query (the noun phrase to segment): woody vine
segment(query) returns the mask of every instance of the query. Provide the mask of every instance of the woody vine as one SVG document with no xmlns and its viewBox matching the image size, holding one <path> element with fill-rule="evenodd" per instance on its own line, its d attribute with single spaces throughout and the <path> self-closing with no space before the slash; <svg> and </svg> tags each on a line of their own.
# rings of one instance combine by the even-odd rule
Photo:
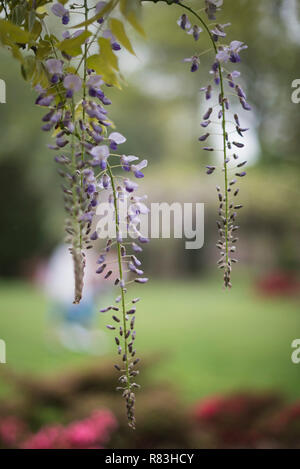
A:
<svg viewBox="0 0 300 469">
<path fill-rule="evenodd" d="M 115 222 L 115 237 L 108 240 L 98 259 L 96 272 L 106 279 L 114 275 L 111 262 L 107 262 L 107 252 L 114 252 L 118 275 L 113 279 L 117 291 L 114 304 L 100 310 L 111 315 L 107 328 L 113 332 L 119 360 L 114 366 L 119 373 L 119 390 L 125 400 L 129 425 L 135 429 L 135 392 L 139 386 L 136 382 L 139 359 L 136 354 L 135 345 L 136 332 L 135 325 L 136 305 L 140 298 L 129 298 L 130 283 L 146 284 L 148 280 L 142 269 L 138 255 L 149 240 L 139 232 L 140 215 L 148 212 L 145 195 L 137 195 L 138 183 L 144 176 L 147 160 L 140 161 L 137 156 L 122 154 L 121 146 L 127 138 L 118 132 L 107 111 L 110 104 L 109 87 L 122 88 L 123 81 L 118 62 L 118 52 L 122 47 L 135 54 L 126 30 L 128 23 L 141 35 L 145 35 L 140 19 L 141 0 L 112 0 L 95 3 L 84 0 L 73 2 L 64 0 L 54 3 L 50 0 L 1 0 L 0 41 L 20 63 L 22 75 L 37 90 L 36 104 L 45 109 L 41 127 L 52 139 L 48 146 L 54 151 L 59 174 L 62 179 L 62 188 L 66 217 L 65 225 L 66 239 L 74 265 L 74 303 L 79 303 L 82 297 L 87 252 L 98 238 L 93 223 L 98 205 L 108 199 Z M 231 269 L 236 260 L 237 211 L 243 207 L 236 200 L 239 193 L 238 181 L 246 175 L 244 168 L 246 161 L 240 160 L 238 152 L 244 145 L 241 140 L 248 129 L 242 127 L 237 111 L 231 112 L 231 100 L 235 98 L 245 112 L 250 110 L 245 93 L 236 81 L 241 74 L 235 69 L 240 60 L 240 52 L 248 46 L 239 41 L 226 42 L 228 24 L 218 24 L 216 16 L 223 4 L 223 0 L 201 0 L 201 8 L 196 11 L 185 1 L 163 0 L 182 11 L 177 25 L 197 43 L 209 41 L 210 48 L 183 59 L 195 74 L 201 65 L 201 55 L 210 53 L 212 57 L 209 82 L 200 88 L 209 104 L 200 124 L 204 132 L 198 137 L 206 152 L 222 154 L 221 175 L 222 183 L 217 188 L 219 203 L 219 218 L 217 222 L 219 237 L 217 246 L 220 251 L 219 268 L 224 269 L 224 287 L 231 287 Z M 135 242 L 129 241 L 123 236 L 125 229 L 120 220 L 119 204 L 126 199 L 128 208 L 126 232 L 134 234 Z M 56 37 L 47 25 L 48 18 L 53 15 L 65 26 L 61 38 Z M 218 127 L 222 140 L 222 148 L 215 147 L 213 129 Z M 213 163 L 207 166 L 207 174 L 214 174 L 219 168 Z M 74 25 L 72 15 L 77 19 L 80 14 L 84 20 Z"/>
</svg>

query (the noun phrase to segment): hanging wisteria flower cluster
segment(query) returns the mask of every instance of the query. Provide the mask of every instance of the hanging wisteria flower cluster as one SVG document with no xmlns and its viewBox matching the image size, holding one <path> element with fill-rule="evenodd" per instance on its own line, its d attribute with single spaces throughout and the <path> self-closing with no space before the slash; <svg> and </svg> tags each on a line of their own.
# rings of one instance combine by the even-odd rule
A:
<svg viewBox="0 0 300 469">
<path fill-rule="evenodd" d="M 224 287 L 231 287 L 231 276 L 232 264 L 238 262 L 235 256 L 237 240 L 236 232 L 239 228 L 236 223 L 237 211 L 243 207 L 236 201 L 236 197 L 239 193 L 238 180 L 246 176 L 244 168 L 247 162 L 239 158 L 238 151 L 244 147 L 242 140 L 245 132 L 250 129 L 241 127 L 240 119 L 237 113 L 230 110 L 236 103 L 230 103 L 231 98 L 237 99 L 244 110 L 248 111 L 252 109 L 247 101 L 246 95 L 242 88 L 236 81 L 240 76 L 240 72 L 235 69 L 229 71 L 228 64 L 236 65 L 241 61 L 240 54 L 247 46 L 242 42 L 235 40 L 226 45 L 224 42 L 227 35 L 226 29 L 231 23 L 208 25 L 204 19 L 191 8 L 179 2 L 179 5 L 185 9 L 200 22 L 202 29 L 197 24 L 193 26 L 187 14 L 182 14 L 178 21 L 179 26 L 198 41 L 201 31 L 205 30 L 212 45 L 211 49 L 204 53 L 212 51 L 214 55 L 214 59 L 210 72 L 211 78 L 207 86 L 201 88 L 207 102 L 211 102 L 203 116 L 201 124 L 203 132 L 199 139 L 205 145 L 203 149 L 208 152 L 220 151 L 223 156 L 222 171 L 224 175 L 224 184 L 222 189 L 217 185 L 217 190 L 219 201 L 219 219 L 217 223 L 219 234 L 217 246 L 221 253 L 218 263 L 219 267 L 224 270 Z M 223 4 L 223 0 L 204 0 L 204 10 L 209 20 L 215 21 L 217 12 Z M 212 140 L 215 134 L 209 130 L 216 124 L 220 124 L 222 139 L 222 149 L 216 148 Z M 190 72 L 197 72 L 200 65 L 200 58 L 203 53 L 199 53 L 183 60 L 191 64 Z M 208 176 L 212 174 L 218 169 L 213 163 L 206 167 Z"/>
<path fill-rule="evenodd" d="M 35 87 L 39 93 L 36 104 L 48 109 L 43 118 L 42 130 L 52 133 L 56 143 L 47 145 L 56 153 L 55 160 L 59 165 L 59 173 L 63 181 L 62 187 L 67 215 L 66 224 L 67 241 L 73 258 L 75 279 L 75 294 L 74 303 L 80 303 L 83 291 L 86 250 L 91 249 L 99 236 L 93 225 L 98 204 L 108 200 L 115 222 L 115 238 L 108 239 L 105 249 L 100 253 L 96 273 L 107 279 L 113 276 L 112 262 L 118 265 L 118 274 L 113 280 L 119 292 L 114 304 L 100 310 L 101 314 L 111 312 L 111 320 L 107 328 L 115 333 L 115 341 L 120 362 L 114 366 L 120 373 L 118 390 L 122 391 L 126 403 L 129 426 L 135 427 L 134 405 L 135 401 L 135 391 L 139 386 L 135 381 L 139 372 L 136 368 L 139 362 L 134 345 L 136 336 L 135 325 L 136 304 L 140 298 L 127 300 L 127 284 L 133 282 L 144 285 L 148 280 L 144 275 L 137 254 L 142 251 L 141 245 L 149 241 L 139 231 L 140 215 L 149 212 L 144 202 L 146 198 L 134 194 L 139 185 L 132 178 L 139 179 L 144 177 L 143 170 L 147 165 L 147 160 L 140 161 L 136 156 L 119 154 L 119 146 L 126 141 L 125 137 L 112 129 L 113 124 L 109 118 L 106 107 L 112 103 L 103 90 L 105 86 L 118 85 L 117 76 L 117 58 L 113 52 L 122 49 L 116 37 L 131 51 L 132 49 L 121 22 L 116 19 L 109 20 L 105 14 L 108 4 L 100 1 L 95 7 L 94 17 L 90 22 L 88 15 L 89 10 L 86 2 L 82 5 L 76 5 L 76 10 L 83 10 L 85 17 L 85 29 L 79 29 L 72 33 L 67 29 L 63 34 L 63 40 L 58 43 L 50 37 L 51 47 L 49 56 L 44 62 L 49 85 L 43 88 L 40 84 Z M 67 25 L 71 14 L 64 4 L 56 3 L 51 7 L 52 13 L 62 19 L 62 24 Z M 89 54 L 90 45 L 96 42 L 101 46 L 99 56 Z M 119 204 L 127 201 L 127 210 L 125 220 L 121 220 Z M 115 249 L 117 260 L 108 262 L 106 258 L 108 252 Z M 134 236 L 135 242 L 128 242 L 122 235 L 126 232 Z M 96 30 L 93 35 L 88 28 L 94 26 Z M 120 171 L 126 172 L 126 177 L 119 175 Z M 81 46 L 85 50 L 81 54 Z"/>
</svg>

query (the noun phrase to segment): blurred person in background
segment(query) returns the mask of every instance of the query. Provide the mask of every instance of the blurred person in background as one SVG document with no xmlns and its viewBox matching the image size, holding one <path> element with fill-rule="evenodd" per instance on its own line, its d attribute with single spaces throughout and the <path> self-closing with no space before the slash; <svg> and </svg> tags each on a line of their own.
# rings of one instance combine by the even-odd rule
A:
<svg viewBox="0 0 300 469">
<path fill-rule="evenodd" d="M 55 335 L 63 346 L 73 351 L 86 352 L 100 354 L 104 353 L 107 348 L 107 344 L 106 333 L 95 329 L 96 316 L 97 312 L 96 305 L 96 297 L 109 294 L 111 287 L 111 282 L 101 279 L 95 274 L 97 257 L 96 253 L 90 250 L 87 254 L 86 261 L 86 273 L 83 292 L 83 298 L 79 304 L 73 304 L 74 294 L 74 279 L 72 258 L 67 245 L 61 244 L 54 251 L 51 256 L 47 265 L 43 280 L 43 287 L 48 299 L 49 305 L 48 311 L 50 320 L 54 326 Z"/>
</svg>

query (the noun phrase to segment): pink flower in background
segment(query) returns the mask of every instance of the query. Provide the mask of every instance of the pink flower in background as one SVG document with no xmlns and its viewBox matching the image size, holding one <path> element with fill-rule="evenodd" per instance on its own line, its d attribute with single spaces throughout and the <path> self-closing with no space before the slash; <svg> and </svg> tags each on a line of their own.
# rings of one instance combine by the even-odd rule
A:
<svg viewBox="0 0 300 469">
<path fill-rule="evenodd" d="M 54 449 L 61 448 L 65 447 L 63 440 L 63 427 L 59 425 L 52 425 L 54 426 L 43 427 L 39 432 L 34 435 L 30 436 L 22 445 L 22 449 Z"/>
<path fill-rule="evenodd" d="M 272 427 L 276 429 L 283 430 L 284 428 L 291 429 L 292 425 L 295 424 L 299 426 L 300 429 L 300 401 L 298 401 L 280 411 L 273 421 L 272 422 Z"/>
<path fill-rule="evenodd" d="M 217 396 L 213 397 L 211 397 L 203 400 L 199 403 L 196 406 L 195 411 L 195 415 L 197 419 L 201 419 L 208 420 L 213 418 L 218 415 L 221 410 L 222 410 L 224 402 L 224 398 Z"/>
<path fill-rule="evenodd" d="M 65 431 L 65 438 L 72 448 L 81 448 L 94 447 L 107 442 L 112 431 L 116 429 L 117 425 L 116 419 L 111 412 L 105 410 L 103 411 L 96 411 L 88 418 L 81 421 L 70 424 Z"/>
<path fill-rule="evenodd" d="M 3 442 L 7 446 L 15 446 L 22 437 L 26 430 L 26 426 L 24 422 L 18 418 L 13 416 L 9 416 L 0 420 L 0 442 Z"/>
<path fill-rule="evenodd" d="M 97 440 L 97 434 L 94 429 L 87 420 L 80 422 L 76 422 L 72 424 L 67 428 L 65 432 L 67 441 L 72 448 L 85 448 L 93 446 Z"/>
<path fill-rule="evenodd" d="M 22 448 L 25 449 L 101 449 L 108 441 L 112 433 L 117 427 L 117 422 L 113 414 L 107 410 L 96 411 L 88 418 L 78 421 L 73 422 L 65 427 L 59 425 L 43 428 L 36 434 L 31 436 L 28 440 L 23 443 Z"/>
</svg>

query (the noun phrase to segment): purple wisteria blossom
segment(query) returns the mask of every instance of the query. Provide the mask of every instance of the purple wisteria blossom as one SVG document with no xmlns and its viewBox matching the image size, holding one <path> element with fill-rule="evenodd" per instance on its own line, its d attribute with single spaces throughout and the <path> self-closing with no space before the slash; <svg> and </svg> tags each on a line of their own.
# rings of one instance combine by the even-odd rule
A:
<svg viewBox="0 0 300 469">
<path fill-rule="evenodd" d="M 189 20 L 186 14 L 182 14 L 180 18 L 178 19 L 177 23 L 181 28 L 182 29 L 187 32 L 187 34 L 193 35 L 193 36 L 196 42 L 199 39 L 201 31 L 202 32 L 203 31 L 202 28 L 197 25 L 192 25 Z"/>
<path fill-rule="evenodd" d="M 231 287 L 231 273 L 232 265 L 238 261 L 234 256 L 236 252 L 236 232 L 238 228 L 236 224 L 237 211 L 243 206 L 236 203 L 235 199 L 239 193 L 238 181 L 246 176 L 246 171 L 240 169 L 246 165 L 246 160 L 240 161 L 240 156 L 236 151 L 242 152 L 245 145 L 241 139 L 249 129 L 241 125 L 239 116 L 236 112 L 236 106 L 240 105 L 245 110 L 249 111 L 251 107 L 247 101 L 247 96 L 242 86 L 235 81 L 240 78 L 240 72 L 236 70 L 224 70 L 224 64 L 238 64 L 241 60 L 241 52 L 248 48 L 245 43 L 235 40 L 225 44 L 223 42 L 227 35 L 226 29 L 231 23 L 207 25 L 198 14 L 188 7 L 186 9 L 192 12 L 199 20 L 202 26 L 206 25 L 214 56 L 210 72 L 212 78 L 207 86 L 203 86 L 200 91 L 204 93 L 205 102 L 210 101 L 203 115 L 203 119 L 200 125 L 205 131 L 200 134 L 198 140 L 204 144 L 203 150 L 211 155 L 216 151 L 221 152 L 223 159 L 221 169 L 224 181 L 224 189 L 217 185 L 217 191 L 219 203 L 219 218 L 217 222 L 219 237 L 217 247 L 220 251 L 220 259 L 217 266 L 224 271 L 224 287 Z M 223 0 L 205 0 L 205 11 L 209 19 L 215 21 L 217 12 L 223 4 Z M 191 22 L 187 14 L 183 14 L 177 22 L 181 29 L 190 32 Z M 222 136 L 221 142 L 222 148 L 216 147 L 213 139 L 215 132 L 211 130 L 213 122 L 216 126 L 219 121 L 220 130 L 216 133 Z M 196 72 L 199 67 L 199 54 L 183 60 L 191 64 L 191 71 Z M 211 176 L 217 174 L 217 164 L 206 164 L 206 173 Z M 235 179 L 230 179 L 230 173 L 233 169 Z M 233 106 L 234 112 L 230 111 Z"/>
<path fill-rule="evenodd" d="M 104 145 L 100 146 L 94 146 L 89 152 L 93 158 L 92 165 L 95 166 L 99 165 L 102 170 L 106 169 L 107 165 L 107 157 L 108 159 L 110 153 L 107 145 Z"/>
<path fill-rule="evenodd" d="M 121 48 L 120 44 L 117 41 L 115 37 L 109 29 L 108 29 L 103 32 L 103 37 L 110 40 L 111 46 L 114 51 L 119 51 Z"/>
<path fill-rule="evenodd" d="M 147 167 L 148 163 L 148 161 L 146 160 L 144 160 L 137 164 L 131 165 L 131 170 L 134 174 L 136 178 L 143 178 L 144 176 L 144 175 L 141 170 Z"/>
<path fill-rule="evenodd" d="M 147 282 L 139 255 L 143 250 L 142 246 L 150 240 L 141 233 L 141 216 L 147 214 L 146 197 L 138 194 L 139 186 L 138 181 L 143 178 L 148 162 L 132 155 L 119 154 L 119 146 L 126 142 L 126 137 L 114 129 L 114 125 L 108 116 L 107 106 L 112 103 L 104 91 L 112 85 L 106 84 L 107 75 L 103 69 L 103 77 L 87 66 L 90 55 L 89 45 L 101 37 L 109 40 L 112 48 L 111 54 L 121 48 L 110 29 L 98 27 L 107 20 L 106 16 L 95 19 L 92 25 L 96 31 L 91 42 L 84 38 L 84 55 L 73 57 L 56 46 L 57 42 L 53 40 L 51 51 L 45 61 L 45 77 L 46 84 L 35 86 L 38 93 L 36 104 L 46 109 L 42 121 L 42 130 L 52 135 L 53 142 L 47 146 L 54 152 L 54 160 L 58 166 L 58 172 L 62 180 L 62 187 L 66 216 L 65 230 L 67 243 L 73 260 L 75 284 L 74 293 L 74 303 L 78 304 L 82 297 L 86 260 L 86 251 L 93 248 L 100 238 L 95 219 L 97 208 L 102 201 L 108 202 L 114 222 L 115 234 L 114 239 L 109 238 L 98 259 L 95 269 L 96 273 L 103 276 L 103 281 L 111 282 L 119 290 L 114 304 L 100 308 L 102 313 L 113 312 L 110 323 L 106 325 L 107 329 L 114 332 L 120 363 L 113 366 L 120 372 L 118 388 L 125 400 L 129 425 L 135 428 L 135 391 L 139 386 L 135 381 L 139 372 L 137 366 L 140 360 L 136 357 L 135 341 L 136 337 L 135 320 L 137 297 L 131 301 L 128 297 L 127 286 L 132 282 L 143 284 Z M 53 14 L 62 19 L 62 24 L 68 24 L 70 16 L 69 11 L 62 3 L 55 3 L 51 9 Z M 79 38 L 88 28 L 74 31 L 65 30 L 62 35 L 64 41 Z M 72 4 L 70 8 L 74 11 L 83 7 L 85 17 L 90 19 L 90 8 L 85 1 L 85 5 Z M 96 14 L 100 13 L 108 3 L 99 1 L 95 7 Z M 121 219 L 120 204 L 126 204 L 124 220 Z M 107 261 L 107 255 L 111 256 L 115 250 L 115 261 Z M 198 34 L 198 29 L 194 26 L 193 33 L 195 39 Z M 135 241 L 124 240 L 131 236 Z M 116 268 L 112 269 L 111 264 L 115 264 Z M 100 57 L 103 52 L 100 45 Z"/>
<path fill-rule="evenodd" d="M 81 89 L 82 85 L 82 81 L 78 75 L 70 74 L 64 78 L 63 84 L 66 90 L 67 90 L 66 95 L 67 98 L 72 98 L 74 93 L 75 92 L 77 92 Z"/>
<path fill-rule="evenodd" d="M 221 9 L 220 8 L 223 4 L 223 0 L 205 0 L 205 11 L 208 17 L 208 19 L 213 20 L 215 20 L 217 11 Z"/>
<path fill-rule="evenodd" d="M 46 66 L 47 70 L 51 76 L 51 82 L 55 84 L 59 81 L 59 80 L 63 75 L 63 62 L 62 60 L 54 59 L 48 59 L 46 62 Z"/>
<path fill-rule="evenodd" d="M 228 47 L 220 47 L 218 52 L 216 56 L 216 59 L 220 62 L 227 62 L 229 61 L 233 63 L 237 63 L 241 61 L 240 55 L 239 55 L 241 51 L 248 48 L 249 47 L 242 42 L 238 41 L 232 41 Z"/>
<path fill-rule="evenodd" d="M 117 132 L 114 132 L 109 135 L 110 148 L 113 150 L 117 150 L 118 145 L 126 142 L 126 138 L 121 134 Z"/>
<path fill-rule="evenodd" d="M 95 13 L 98 14 L 102 11 L 107 4 L 106 2 L 102 1 L 101 1 L 97 3 L 95 7 Z M 97 21 L 98 24 L 103 24 L 104 20 L 103 16 L 102 18 L 101 16 Z"/>
<path fill-rule="evenodd" d="M 200 61 L 199 57 L 197 56 L 191 56 L 193 57 L 186 58 L 185 57 L 184 62 L 189 63 L 191 63 L 191 72 L 195 72 L 199 69 Z"/>
<path fill-rule="evenodd" d="M 62 24 L 66 25 L 68 24 L 70 19 L 69 15 L 69 11 L 60 3 L 55 3 L 51 8 L 52 13 L 56 16 L 60 17 L 62 20 Z"/>
</svg>

